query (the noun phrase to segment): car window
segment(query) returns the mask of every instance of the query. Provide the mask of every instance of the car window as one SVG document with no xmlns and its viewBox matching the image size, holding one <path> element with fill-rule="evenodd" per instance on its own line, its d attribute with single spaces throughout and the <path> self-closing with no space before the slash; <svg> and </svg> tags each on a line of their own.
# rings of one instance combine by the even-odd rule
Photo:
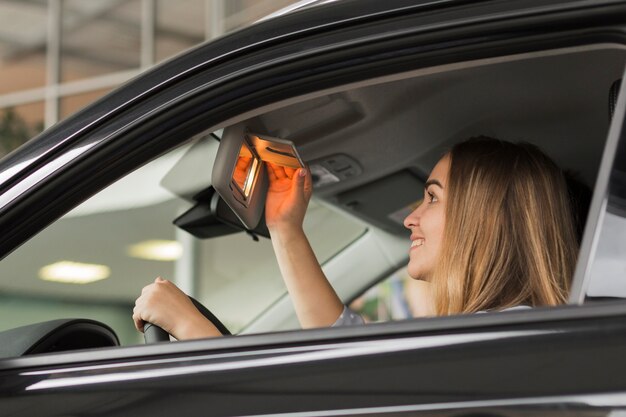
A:
<svg viewBox="0 0 626 417">
<path fill-rule="evenodd" d="M 312 200 L 304 226 L 319 261 L 332 267 L 324 270 L 342 299 L 351 300 L 372 282 L 407 261 L 408 233 L 402 222 L 429 172 L 445 150 L 456 141 L 488 132 L 511 139 L 533 140 L 562 167 L 581 175 L 588 186 L 594 182 L 606 135 L 606 88 L 599 94 L 577 89 L 576 105 L 545 119 L 551 104 L 545 97 L 559 97 L 568 103 L 572 94 L 570 81 L 553 68 L 571 67 L 573 80 L 587 79 L 587 63 L 599 60 L 614 70 L 596 83 L 602 88 L 614 81 L 618 67 L 623 68 L 622 51 L 601 50 L 557 55 L 542 55 L 522 63 L 508 59 L 496 65 L 478 65 L 461 71 L 446 71 L 361 86 L 269 109 L 244 122 L 287 136 L 296 136 L 307 149 L 307 163 L 335 173 L 335 182 L 320 186 L 317 200 Z M 4 329 L 58 317 L 88 317 L 103 321 L 119 332 L 123 344 L 141 341 L 130 320 L 133 302 L 143 287 L 159 276 L 172 280 L 211 309 L 235 333 L 269 310 L 282 314 L 288 301 L 269 240 L 240 233 L 199 240 L 171 223 L 192 207 L 194 197 L 211 183 L 211 169 L 221 131 L 206 135 L 153 161 L 92 197 L 6 258 L 0 266 L 0 295 Z M 351 304 L 373 322 L 416 315 L 413 296 L 398 297 L 410 285 L 404 272 L 395 272 L 386 283 Z M 431 91 L 432 95 L 419 95 L 419 106 L 407 106 L 406 91 Z M 59 276 L 76 280 L 87 271 L 93 282 L 80 284 L 58 283 Z M 341 250 L 357 240 L 362 241 L 348 252 Z M 532 112 L 524 111 L 537 105 L 546 106 Z M 533 74 L 541 74 L 543 82 L 538 84 Z M 407 201 L 398 201 L 395 196 L 407 197 Z M 473 97 L 473 100 L 456 100 L 460 97 Z M 456 104 L 451 114 L 449 103 Z M 434 117 L 446 114 L 446 120 Z"/>
<path fill-rule="evenodd" d="M 366 322 L 379 322 L 403 320 L 428 316 L 425 312 L 428 301 L 428 283 L 410 277 L 406 267 L 402 267 L 388 276 L 370 288 L 361 295 L 353 300 L 349 305 L 351 309 L 363 317 Z"/>
<path fill-rule="evenodd" d="M 311 132 L 322 132 L 327 135 L 322 143 L 306 143 L 315 155 L 323 155 L 325 146 L 332 141 L 340 141 L 343 151 L 355 159 L 369 164 L 364 176 L 378 168 L 376 179 L 363 179 L 345 192 L 329 191 L 331 203 L 342 204 L 371 224 L 386 230 L 405 241 L 400 251 L 405 260 L 395 259 L 384 271 L 366 278 L 352 275 L 349 279 L 360 283 L 346 299 L 353 299 L 355 294 L 365 294 L 350 305 L 369 321 L 382 321 L 405 317 L 410 297 L 402 297 L 400 289 L 404 286 L 394 275 L 381 285 L 367 290 L 376 278 L 383 279 L 388 276 L 388 271 L 406 261 L 408 235 L 402 225 L 402 220 L 409 212 L 399 209 L 406 206 L 390 198 L 418 188 L 418 180 L 424 180 L 441 155 L 455 143 L 473 136 L 491 135 L 514 142 L 522 141 L 535 144 L 565 171 L 570 195 L 579 224 L 579 240 L 587 217 L 588 195 L 593 193 L 607 135 L 609 116 L 609 93 L 612 85 L 621 77 L 624 66 L 623 50 L 614 55 L 605 50 L 538 57 L 524 61 L 511 61 L 491 66 L 483 66 L 362 86 L 296 104 L 259 116 L 257 122 L 271 130 L 291 133 L 296 139 L 301 131 L 305 139 L 314 136 Z M 611 73 L 588 77 L 587 59 L 592 56 L 605 61 L 612 68 Z M 612 260 L 612 284 L 624 288 L 622 261 Z M 323 130 L 320 120 L 326 120 L 332 115 L 342 114 L 342 123 Z M 580 95 L 574 102 L 570 99 L 574 79 L 584 80 L 589 89 L 575 89 Z M 623 245 L 616 245 L 613 238 L 603 242 L 615 257 L 624 252 Z M 605 233 L 623 236 L 624 232 L 609 226 Z M 560 61 L 569 63 L 565 78 Z M 617 221 L 609 212 L 605 221 Z M 339 278 L 332 283 L 340 291 Z M 361 259 L 373 257 L 368 251 Z M 395 246 L 386 243 L 376 248 Z M 359 125 L 363 112 L 365 122 Z"/>
<path fill-rule="evenodd" d="M 174 281 L 187 292 L 192 294 L 212 311 L 235 333 L 284 295 L 285 291 L 269 240 L 262 237 L 257 240 L 242 232 L 206 239 L 196 238 L 172 224 L 173 220 L 193 206 L 188 194 L 209 186 L 211 169 L 218 142 L 209 135 L 158 158 L 98 193 L 54 223 L 3 260 L 0 266 L 0 330 L 57 318 L 79 317 L 99 320 L 111 326 L 118 334 L 123 344 L 139 343 L 142 339 L 134 329 L 131 317 L 135 298 L 140 294 L 141 288 L 160 276 Z M 325 262 L 363 233 L 364 225 L 312 201 L 304 226 L 320 262 Z M 201 168 L 192 175 L 180 168 L 180 161 L 201 163 Z"/>
</svg>

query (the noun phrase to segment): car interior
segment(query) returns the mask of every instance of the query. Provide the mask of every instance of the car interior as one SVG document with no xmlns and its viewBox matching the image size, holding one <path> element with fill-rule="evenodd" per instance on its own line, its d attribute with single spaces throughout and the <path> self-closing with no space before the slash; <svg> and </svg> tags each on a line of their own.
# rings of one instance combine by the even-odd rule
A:
<svg viewBox="0 0 626 417">
<path fill-rule="evenodd" d="M 0 290 L 19 294 L 34 293 L 54 309 L 38 316 L 26 314 L 24 321 L 37 322 L 65 312 L 108 323 L 123 345 L 143 343 L 132 326 L 132 304 L 143 287 L 159 276 L 171 279 L 215 314 L 234 335 L 298 329 L 299 325 L 285 289 L 263 224 L 251 231 L 245 228 L 212 186 L 214 161 L 220 146 L 219 139 L 236 129 L 291 142 L 314 177 L 314 195 L 304 224 L 306 232 L 329 280 L 345 303 L 364 304 L 377 284 L 393 277 L 395 292 L 405 289 L 403 267 L 408 260 L 409 234 L 401 222 L 422 198 L 424 184 L 434 164 L 455 143 L 481 134 L 510 141 L 526 141 L 538 146 L 589 190 L 593 190 L 609 129 L 611 111 L 616 99 L 615 87 L 623 74 L 626 55 L 622 44 L 597 44 L 504 56 L 432 67 L 351 84 L 283 101 L 225 122 L 218 130 L 211 128 L 101 191 L 29 241 L 0 263 Z M 107 276 L 85 285 L 72 285 L 41 277 L 45 267 L 61 262 L 82 262 L 109 268 Z M 170 258 L 141 254 L 141 242 L 175 242 Z M 614 282 L 599 283 L 594 290 L 598 296 L 626 297 L 626 287 L 616 294 Z M 410 307 L 406 316 L 379 314 L 372 322 L 410 317 Z M 45 249 L 41 265 L 33 261 L 33 255 Z M 15 355 L 41 352 L 25 346 Z M 41 330 L 31 339 L 30 344 L 41 344 Z M 108 337 L 103 346 L 117 345 L 115 337 Z"/>
</svg>

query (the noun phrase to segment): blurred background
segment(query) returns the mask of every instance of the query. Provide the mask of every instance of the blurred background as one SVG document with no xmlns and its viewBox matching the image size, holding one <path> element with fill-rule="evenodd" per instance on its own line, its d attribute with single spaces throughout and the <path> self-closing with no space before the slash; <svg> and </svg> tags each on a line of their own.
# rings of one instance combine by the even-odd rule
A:
<svg viewBox="0 0 626 417">
<path fill-rule="evenodd" d="M 305 4 L 311 1 L 265 0 L 0 0 L 0 157 L 148 68 L 189 48 L 251 24 L 273 13 Z M 156 204 L 129 200 L 132 177 L 102 194 L 110 200 L 100 196 L 71 213 L 5 259 L 0 269 L 0 331 L 22 325 L 63 317 L 88 317 L 103 321 L 115 329 L 124 344 L 141 343 L 141 336 L 133 329 L 130 317 L 134 300 L 140 289 L 158 274 L 174 276 L 181 266 L 176 255 L 155 260 L 128 254 L 130 246 L 147 240 L 179 250 L 183 237 L 170 223 L 183 206 L 170 196 L 146 196 L 145 200 L 153 199 Z M 262 251 L 257 245 L 250 249 L 262 256 L 252 269 L 235 271 L 236 280 L 230 274 L 221 281 L 215 279 L 195 292 L 213 295 L 213 300 L 203 297 L 234 330 L 238 330 L 284 292 L 268 242 L 264 242 Z M 44 280 L 45 268 L 69 261 L 109 266 L 110 278 L 83 285 Z M 228 261 L 229 249 L 254 244 L 246 235 L 224 237 L 221 241 L 192 243 L 212 269 L 202 268 L 202 275 L 220 277 L 218 260 Z M 255 291 L 273 291 L 262 297 L 266 301 L 258 305 L 218 305 L 228 291 L 238 295 L 256 285 Z M 341 241 L 321 250 L 321 260 L 326 259 L 362 232 L 362 227 L 352 226 Z M 166 163 L 170 156 L 137 172 L 133 177 L 164 175 L 173 163 Z M 330 219 L 338 216 L 321 208 L 312 208 L 311 227 L 319 229 L 320 222 L 336 228 Z M 268 264 L 266 273 L 260 263 L 263 259 Z"/>
<path fill-rule="evenodd" d="M 4 155 L 44 129 L 65 118 L 140 72 L 193 46 L 248 25 L 283 8 L 303 3 L 290 0 L 23 0 L 0 0 L 0 157 Z"/>
</svg>

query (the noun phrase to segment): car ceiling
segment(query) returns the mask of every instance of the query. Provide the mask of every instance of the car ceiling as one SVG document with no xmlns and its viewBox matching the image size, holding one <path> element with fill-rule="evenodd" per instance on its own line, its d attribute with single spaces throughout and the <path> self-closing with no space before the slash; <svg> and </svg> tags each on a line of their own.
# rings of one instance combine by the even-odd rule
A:
<svg viewBox="0 0 626 417">
<path fill-rule="evenodd" d="M 311 161 L 333 154 L 346 154 L 357 160 L 363 169 L 363 174 L 347 181 L 318 190 L 318 195 L 330 198 L 337 193 L 374 180 L 406 167 L 425 176 L 440 157 L 455 142 L 477 135 L 487 135 L 513 141 L 526 141 L 538 145 L 554 159 L 562 168 L 577 172 L 588 185 L 593 186 L 609 125 L 608 96 L 612 83 L 621 78 L 624 67 L 624 47 L 616 45 L 598 45 L 452 65 L 402 75 L 405 79 L 334 92 L 315 98 L 274 110 L 245 122 L 272 135 L 295 141 L 304 160 Z M 427 75 L 415 76 L 426 71 Z"/>
</svg>

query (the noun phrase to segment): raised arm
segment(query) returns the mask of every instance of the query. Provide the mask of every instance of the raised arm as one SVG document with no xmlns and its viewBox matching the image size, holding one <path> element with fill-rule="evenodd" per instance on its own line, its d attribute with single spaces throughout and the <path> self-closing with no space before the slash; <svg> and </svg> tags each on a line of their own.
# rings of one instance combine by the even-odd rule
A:
<svg viewBox="0 0 626 417">
<path fill-rule="evenodd" d="M 306 209 L 312 193 L 312 182 L 310 174 L 306 169 L 294 169 L 268 164 L 268 172 L 270 181 L 265 210 L 266 220 L 281 273 L 293 302 L 300 323 L 303 328 L 326 327 L 336 322 L 343 310 L 343 304 L 326 278 L 303 230 L 303 222 Z"/>
</svg>

